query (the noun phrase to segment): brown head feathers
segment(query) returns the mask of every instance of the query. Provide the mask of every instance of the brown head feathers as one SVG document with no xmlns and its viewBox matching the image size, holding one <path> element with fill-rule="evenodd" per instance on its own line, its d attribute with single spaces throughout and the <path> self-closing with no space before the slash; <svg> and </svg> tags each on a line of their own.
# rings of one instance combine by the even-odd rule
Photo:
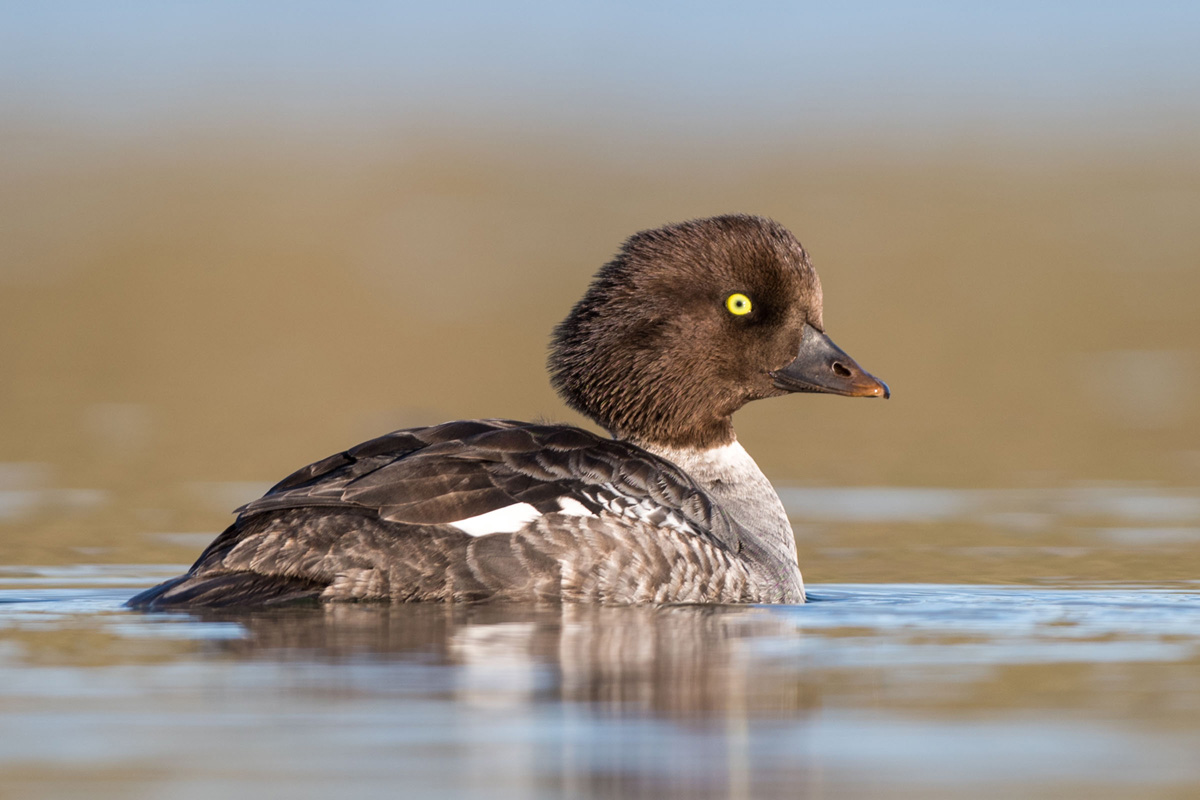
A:
<svg viewBox="0 0 1200 800">
<path fill-rule="evenodd" d="M 729 215 L 674 224 L 630 236 L 614 259 L 599 270 L 585 295 L 555 329 L 548 364 L 553 385 L 568 404 L 621 438 L 679 448 L 706 448 L 729 444 L 734 438 L 730 415 L 750 400 L 782 394 L 769 375 L 795 359 L 805 323 L 823 331 L 821 286 L 803 247 L 787 229 L 772 220 L 754 216 Z"/>
</svg>

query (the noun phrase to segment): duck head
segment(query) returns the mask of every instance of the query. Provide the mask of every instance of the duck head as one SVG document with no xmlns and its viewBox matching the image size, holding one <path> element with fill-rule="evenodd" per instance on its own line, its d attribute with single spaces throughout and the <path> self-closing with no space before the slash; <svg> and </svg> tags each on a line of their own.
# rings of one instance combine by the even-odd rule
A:
<svg viewBox="0 0 1200 800">
<path fill-rule="evenodd" d="M 732 215 L 685 222 L 635 234 L 597 274 L 584 296 L 554 332 L 549 361 L 552 384 L 567 403 L 620 438 L 677 448 L 709 448 L 733 442 L 732 414 L 749 401 L 796 392 L 819 392 L 855 397 L 889 397 L 888 386 L 863 369 L 829 339 L 823 328 L 821 283 L 805 251 L 790 231 L 772 220 L 754 216 Z"/>
</svg>

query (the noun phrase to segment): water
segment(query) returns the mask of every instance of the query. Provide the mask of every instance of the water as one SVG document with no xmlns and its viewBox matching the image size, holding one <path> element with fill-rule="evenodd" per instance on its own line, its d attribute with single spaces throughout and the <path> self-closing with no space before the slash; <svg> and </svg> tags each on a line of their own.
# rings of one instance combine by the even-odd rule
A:
<svg viewBox="0 0 1200 800">
<path fill-rule="evenodd" d="M 911 584 L 835 584 L 810 587 L 814 602 L 801 607 L 718 607 L 354 606 L 231 613 L 144 615 L 120 607 L 132 590 L 171 574 L 177 567 L 6 568 L 0 575 L 0 768 L 6 791 L 17 797 L 403 796 L 408 797 L 1174 797 L 1200 791 L 1200 584 L 1169 588 L 1125 585 L 1046 588 Z"/>
</svg>

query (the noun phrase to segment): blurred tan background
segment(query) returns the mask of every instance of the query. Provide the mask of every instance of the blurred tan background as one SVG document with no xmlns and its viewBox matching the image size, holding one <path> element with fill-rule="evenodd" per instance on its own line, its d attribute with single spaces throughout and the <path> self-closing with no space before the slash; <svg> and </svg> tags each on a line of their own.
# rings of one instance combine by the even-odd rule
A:
<svg viewBox="0 0 1200 800">
<path fill-rule="evenodd" d="M 823 494 L 793 496 L 807 573 L 822 579 L 1183 579 L 1194 575 L 1200 531 L 1200 148 L 1200 72 L 1185 41 L 1200 15 L 1177 6 L 1067 4 L 988 11 L 930 4 L 838 10 L 757 5 L 737 14 L 710 5 L 561 10 L 529 3 L 501 12 L 470 3 L 438 10 L 366 5 L 347 15 L 319 5 L 99 10 L 83 4 L 46 12 L 9 7 L 0 46 L 0 394 L 0 562 L 187 561 L 230 519 L 228 512 L 298 466 L 397 427 L 479 415 L 581 421 L 556 400 L 543 374 L 547 334 L 628 234 L 667 222 L 733 211 L 771 215 L 798 233 L 822 275 L 831 337 L 894 389 L 889 403 L 800 396 L 755 404 L 738 417 L 739 436 L 780 488 L 902 488 L 901 495 L 855 494 L 822 511 Z"/>
</svg>

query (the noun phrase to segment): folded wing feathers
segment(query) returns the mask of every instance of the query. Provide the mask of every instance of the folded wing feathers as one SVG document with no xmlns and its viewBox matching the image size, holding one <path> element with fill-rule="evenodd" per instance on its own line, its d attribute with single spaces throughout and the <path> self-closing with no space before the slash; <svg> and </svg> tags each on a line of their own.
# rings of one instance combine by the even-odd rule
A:
<svg viewBox="0 0 1200 800">
<path fill-rule="evenodd" d="M 536 426 L 504 421 L 466 421 L 392 433 L 318 462 L 294 473 L 263 497 L 239 509 L 243 516 L 292 508 L 319 506 L 348 506 L 376 512 L 389 521 L 419 524 L 444 524 L 477 516 L 517 503 L 527 503 L 548 514 L 560 509 L 559 498 L 569 497 L 598 514 L 602 508 L 657 516 L 657 506 L 701 536 L 712 528 L 712 506 L 688 478 L 670 465 L 622 442 L 602 439 L 584 431 L 563 426 Z M 724 530 L 712 532 L 721 543 L 729 544 Z"/>
<path fill-rule="evenodd" d="M 174 596 L 205 596 L 198 583 L 242 571 L 277 577 L 294 588 L 280 597 L 311 596 L 318 590 L 324 599 L 461 600 L 500 596 L 627 601 L 738 600 L 747 598 L 747 570 L 733 555 L 739 547 L 735 527 L 679 469 L 628 444 L 564 426 L 541 426 L 495 420 L 459 422 L 392 433 L 315 463 L 290 475 L 263 497 L 244 506 L 237 521 L 204 552 L 190 573 L 194 583 L 170 584 Z M 469 535 L 451 525 L 518 506 L 541 513 L 516 532 Z M 166 588 L 160 596 L 147 592 L 146 606 L 169 602 Z"/>
</svg>

